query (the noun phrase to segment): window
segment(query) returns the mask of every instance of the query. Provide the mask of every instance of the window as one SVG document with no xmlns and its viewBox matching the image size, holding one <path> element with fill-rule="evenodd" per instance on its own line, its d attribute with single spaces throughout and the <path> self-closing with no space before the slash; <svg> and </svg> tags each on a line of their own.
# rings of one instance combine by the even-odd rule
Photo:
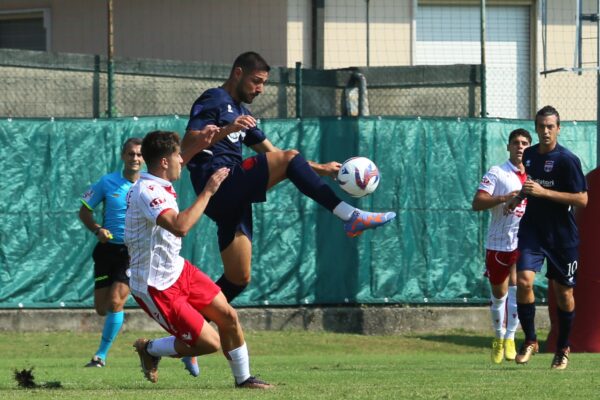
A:
<svg viewBox="0 0 600 400">
<path fill-rule="evenodd" d="M 0 48 L 20 49 L 45 51 L 48 50 L 48 38 L 47 25 L 49 10 L 33 10 L 31 11 L 12 11 L 0 12 Z"/>
</svg>

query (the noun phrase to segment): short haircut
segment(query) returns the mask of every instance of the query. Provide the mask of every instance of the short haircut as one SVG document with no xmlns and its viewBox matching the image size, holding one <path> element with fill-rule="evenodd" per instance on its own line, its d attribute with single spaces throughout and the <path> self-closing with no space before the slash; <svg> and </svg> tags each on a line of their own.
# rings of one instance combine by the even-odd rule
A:
<svg viewBox="0 0 600 400">
<path fill-rule="evenodd" d="M 179 136 L 176 132 L 166 131 L 154 131 L 147 134 L 142 141 L 142 155 L 147 165 L 152 167 L 157 165 L 161 159 L 169 156 L 180 149 L 180 141 Z"/>
<path fill-rule="evenodd" d="M 235 68 L 240 67 L 245 74 L 250 73 L 254 71 L 261 71 L 268 72 L 270 71 L 270 67 L 264 58 L 255 52 L 250 51 L 241 54 L 236 58 L 234 62 L 231 71 L 232 75 Z"/>
<path fill-rule="evenodd" d="M 536 114 L 535 123 L 535 124 L 537 128 L 537 123 L 538 117 L 556 116 L 557 122 L 557 126 L 560 126 L 560 117 L 558 112 L 553 106 L 547 105 L 539 110 Z"/>
<path fill-rule="evenodd" d="M 530 145 L 532 142 L 532 138 L 530 132 L 524 129 L 521 128 L 513 130 L 509 135 L 508 141 L 509 145 L 515 137 L 522 136 L 526 138 Z"/>
<path fill-rule="evenodd" d="M 135 137 L 127 139 L 127 140 L 123 143 L 121 151 L 121 154 L 124 154 L 126 151 L 129 145 L 142 145 L 142 138 Z"/>
</svg>

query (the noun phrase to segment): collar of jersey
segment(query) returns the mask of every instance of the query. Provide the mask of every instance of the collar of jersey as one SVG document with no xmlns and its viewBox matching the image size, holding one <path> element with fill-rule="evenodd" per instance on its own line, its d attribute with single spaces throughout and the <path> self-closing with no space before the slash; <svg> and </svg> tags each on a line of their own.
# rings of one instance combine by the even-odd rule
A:
<svg viewBox="0 0 600 400">
<path fill-rule="evenodd" d="M 166 188 L 168 187 L 172 187 L 172 183 L 169 181 L 156 176 L 151 174 L 147 172 L 141 172 L 140 174 L 140 178 L 148 180 L 152 180 L 155 181 L 161 185 Z"/>
</svg>

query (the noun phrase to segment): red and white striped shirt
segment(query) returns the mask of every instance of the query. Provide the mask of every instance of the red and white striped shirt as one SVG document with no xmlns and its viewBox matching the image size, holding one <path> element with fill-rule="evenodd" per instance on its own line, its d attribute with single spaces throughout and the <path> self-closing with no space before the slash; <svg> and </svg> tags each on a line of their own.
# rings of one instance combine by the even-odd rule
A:
<svg viewBox="0 0 600 400">
<path fill-rule="evenodd" d="M 503 204 L 499 204 L 491 209 L 491 221 L 488 230 L 486 249 L 500 251 L 512 251 L 516 249 L 518 242 L 517 235 L 520 221 L 525 211 L 527 200 L 525 199 L 516 207 L 513 213 L 504 216 L 503 208 Z M 493 196 L 498 196 L 505 195 L 511 192 L 520 190 L 526 179 L 526 174 L 522 172 L 509 161 L 507 161 L 501 165 L 492 167 L 483 177 L 478 187 L 478 191 L 483 191 Z"/>
<path fill-rule="evenodd" d="M 151 286 L 163 291 L 171 286 L 179 277 L 183 268 L 184 260 L 179 254 L 181 247 L 182 240 L 165 229 L 157 225 L 157 218 L 162 214 L 171 209 L 179 213 L 175 192 L 171 182 L 147 173 L 141 173 L 140 179 L 132 186 L 127 196 L 127 209 L 125 221 L 125 243 L 128 249 L 130 260 L 130 279 L 129 283 L 132 293 L 137 296 L 147 293 L 147 287 Z"/>
</svg>

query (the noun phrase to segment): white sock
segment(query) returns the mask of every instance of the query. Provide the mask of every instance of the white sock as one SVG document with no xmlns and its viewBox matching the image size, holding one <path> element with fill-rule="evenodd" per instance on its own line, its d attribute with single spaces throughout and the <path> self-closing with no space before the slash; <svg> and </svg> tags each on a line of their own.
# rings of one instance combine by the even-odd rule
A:
<svg viewBox="0 0 600 400">
<path fill-rule="evenodd" d="M 506 330 L 505 339 L 510 339 L 514 340 L 516 330 L 519 324 L 518 312 L 517 311 L 516 290 L 517 290 L 516 286 L 509 286 L 508 291 L 507 305 L 506 318 Z"/>
<path fill-rule="evenodd" d="M 351 218 L 352 214 L 356 208 L 342 201 L 333 209 L 333 214 L 344 221 L 348 221 Z"/>
<path fill-rule="evenodd" d="M 148 353 L 153 356 L 174 356 L 178 354 L 175 350 L 175 336 L 170 336 L 152 340 L 147 347 Z"/>
<path fill-rule="evenodd" d="M 228 352 L 229 356 L 228 362 L 229 362 L 232 373 L 235 379 L 237 384 L 241 384 L 251 376 L 250 371 L 248 350 L 245 342 L 242 346 L 232 350 Z"/>
<path fill-rule="evenodd" d="M 504 336 L 505 307 L 508 294 L 499 299 L 495 298 L 492 294 L 490 308 L 492 320 L 493 327 L 495 331 L 495 338 L 503 338 Z"/>
</svg>

